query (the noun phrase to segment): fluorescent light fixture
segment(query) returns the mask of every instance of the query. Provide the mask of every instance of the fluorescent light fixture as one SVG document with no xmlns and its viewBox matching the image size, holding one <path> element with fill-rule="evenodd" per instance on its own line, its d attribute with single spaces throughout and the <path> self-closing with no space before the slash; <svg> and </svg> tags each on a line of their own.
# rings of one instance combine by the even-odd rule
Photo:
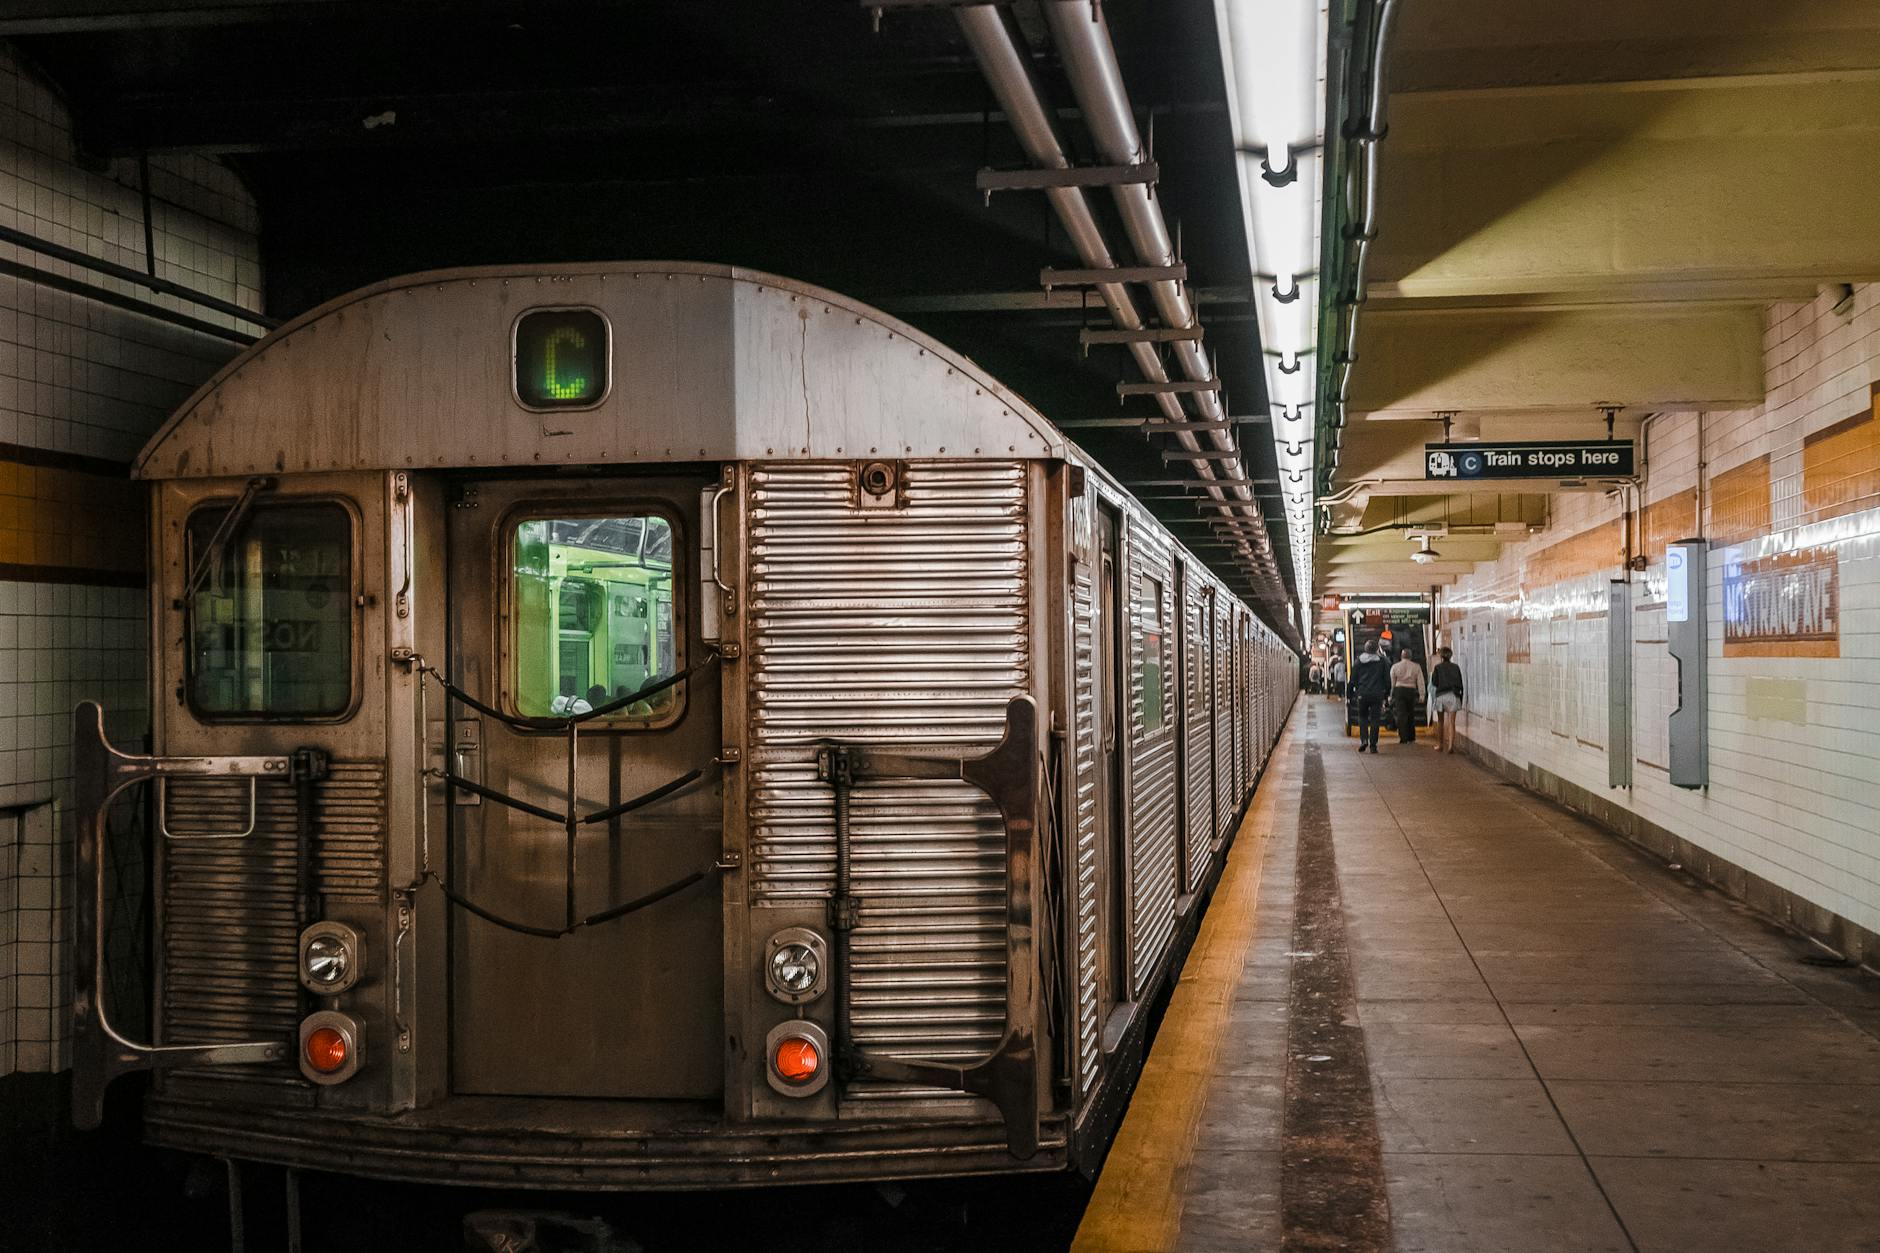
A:
<svg viewBox="0 0 1880 1253">
<path fill-rule="evenodd" d="M 1317 375 L 1319 226 L 1321 222 L 1327 8 L 1324 0 L 1216 0 L 1217 27 L 1222 49 L 1231 130 L 1239 155 L 1239 182 L 1254 282 L 1254 303 L 1261 338 L 1277 459 L 1282 473 L 1282 501 L 1294 564 L 1294 589 L 1304 621 L 1312 594 L 1314 408 Z"/>
</svg>

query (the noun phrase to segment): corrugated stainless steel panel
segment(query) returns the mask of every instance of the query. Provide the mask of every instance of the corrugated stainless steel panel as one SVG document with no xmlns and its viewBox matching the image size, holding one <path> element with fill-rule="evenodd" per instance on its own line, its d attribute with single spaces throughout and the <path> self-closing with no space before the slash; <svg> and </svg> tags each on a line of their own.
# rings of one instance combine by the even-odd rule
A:
<svg viewBox="0 0 1880 1253">
<path fill-rule="evenodd" d="M 825 898 L 833 888 L 834 840 L 831 793 L 813 777 L 816 746 L 830 740 L 921 748 L 989 748 L 1001 738 L 1006 702 L 1030 687 L 1026 472 L 1022 463 L 913 462 L 905 473 L 905 508 L 862 509 L 852 502 L 854 469 L 844 464 L 757 464 L 750 473 L 748 564 L 752 893 L 756 903 Z M 913 780 L 865 783 L 854 789 L 851 811 L 854 883 L 861 905 L 852 982 L 856 1042 L 890 1055 L 967 1060 L 990 1052 L 1002 1030 L 1005 995 L 1005 836 L 1000 814 L 985 795 L 966 783 Z M 859 1083 L 849 1097 L 903 1094 L 904 1089 Z"/>
<path fill-rule="evenodd" d="M 1174 727 L 1169 706 L 1171 644 L 1167 624 L 1171 621 L 1172 553 L 1161 535 L 1133 517 L 1128 544 L 1130 625 L 1129 703 L 1131 900 L 1132 999 L 1145 991 L 1173 933 L 1178 886 L 1176 860 Z M 1149 730 L 1145 683 L 1151 671 L 1161 676 L 1159 726 Z"/>
<path fill-rule="evenodd" d="M 1234 620 L 1234 766 L 1236 803 L 1244 796 L 1248 778 L 1246 754 L 1249 737 L 1251 707 L 1248 700 L 1247 671 L 1248 646 L 1246 637 L 1244 612 L 1237 607 Z"/>
<path fill-rule="evenodd" d="M 1072 644 L 1074 655 L 1073 753 L 1076 818 L 1074 917 L 1076 953 L 1076 1023 L 1079 1093 L 1089 1093 L 1101 1074 L 1101 1009 L 1099 957 L 1099 863 L 1097 799 L 1096 657 L 1094 632 L 1095 592 L 1089 550 L 1090 517 L 1087 497 L 1078 502 L 1076 517 L 1081 535 L 1081 559 L 1076 562 L 1072 588 Z"/>
<path fill-rule="evenodd" d="M 292 1037 L 299 1021 L 295 899 L 296 804 L 294 786 L 279 779 L 258 784 L 255 830 L 239 840 L 173 839 L 165 843 L 162 900 L 160 1032 L 165 1044 Z M 319 889 L 329 899 L 381 900 L 385 881 L 385 769 L 379 761 L 335 761 L 328 778 L 316 786 L 315 868 Z M 179 778 L 167 785 L 166 822 L 176 836 L 241 830 L 248 818 L 248 784 L 238 779 Z M 224 1087 L 303 1086 L 295 1062 L 175 1074 L 186 1082 L 200 1078 Z"/>
<path fill-rule="evenodd" d="M 1187 749 L 1185 757 L 1186 783 L 1186 818 L 1190 885 L 1201 885 L 1210 858 L 1213 818 L 1211 755 L 1212 718 L 1207 699 L 1208 652 L 1204 632 L 1204 589 L 1192 583 L 1188 590 L 1185 620 L 1186 639 Z"/>
<path fill-rule="evenodd" d="M 1231 692 L 1231 627 L 1233 602 L 1223 594 L 1218 596 L 1214 627 L 1215 657 L 1215 702 L 1214 715 L 1217 732 L 1215 738 L 1216 838 L 1224 838 L 1228 832 L 1235 806 L 1235 797 L 1232 762 L 1233 722 Z"/>
<path fill-rule="evenodd" d="M 1265 754 L 1267 717 L 1269 712 L 1264 677 L 1266 655 L 1266 642 L 1256 634 L 1250 677 L 1253 733 L 1249 751 L 1250 779 L 1256 776 Z"/>
</svg>

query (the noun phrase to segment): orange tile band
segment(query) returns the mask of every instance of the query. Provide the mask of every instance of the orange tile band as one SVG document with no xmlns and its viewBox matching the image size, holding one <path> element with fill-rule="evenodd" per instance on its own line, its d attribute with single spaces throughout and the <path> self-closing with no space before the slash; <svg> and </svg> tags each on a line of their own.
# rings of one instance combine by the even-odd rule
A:
<svg viewBox="0 0 1880 1253">
<path fill-rule="evenodd" d="M 1711 540 L 1717 545 L 1729 545 L 1770 533 L 1773 529 L 1770 455 L 1763 454 L 1737 466 L 1714 475 L 1710 482 L 1711 506 Z"/>
<path fill-rule="evenodd" d="M 1803 521 L 1817 521 L 1880 505 L 1880 382 L 1871 386 L 1868 408 L 1805 437 L 1803 449 L 1803 504 L 1806 514 Z"/>
<path fill-rule="evenodd" d="M 141 587 L 145 582 L 146 488 L 128 478 L 128 466 L 108 460 L 0 443 L 0 580 Z"/>
</svg>

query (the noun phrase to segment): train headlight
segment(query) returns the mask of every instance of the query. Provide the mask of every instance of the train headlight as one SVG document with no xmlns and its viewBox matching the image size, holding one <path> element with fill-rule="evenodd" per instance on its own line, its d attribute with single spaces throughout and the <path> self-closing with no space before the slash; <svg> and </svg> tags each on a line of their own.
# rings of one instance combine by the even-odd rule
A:
<svg viewBox="0 0 1880 1253">
<path fill-rule="evenodd" d="M 350 1015 L 334 1011 L 319 1011 L 302 1020 L 299 1031 L 299 1063 L 302 1074 L 314 1083 L 328 1085 L 344 1082 L 356 1074 L 361 1063 L 362 1031 L 360 1023 Z"/>
<path fill-rule="evenodd" d="M 778 947 L 772 955 L 770 963 L 770 978 L 779 991 L 793 995 L 800 995 L 811 991 L 821 980 L 821 962 L 814 949 L 802 943 L 792 942 Z"/>
<path fill-rule="evenodd" d="M 350 949 L 335 936 L 321 935 L 309 940 L 305 957 L 305 976 L 310 984 L 323 987 L 330 987 L 342 981 L 351 970 L 352 956 Z"/>
<path fill-rule="evenodd" d="M 792 1097 L 813 1095 L 828 1085 L 832 1054 L 827 1035 L 819 1025 L 805 1020 L 794 1020 L 779 1024 L 769 1032 L 765 1047 L 767 1079 L 775 1091 Z"/>
<path fill-rule="evenodd" d="M 767 989 L 773 997 L 787 1004 L 801 1004 L 818 998 L 826 988 L 827 953 L 824 939 L 813 930 L 803 927 L 789 927 L 778 932 L 769 939 L 764 962 L 764 972 Z"/>
<path fill-rule="evenodd" d="M 299 978 L 304 987 L 318 995 L 333 996 L 350 989 L 359 979 L 363 962 L 363 949 L 360 936 L 353 928 L 337 922 L 323 921 L 311 925 L 302 932 L 299 945 Z"/>
</svg>

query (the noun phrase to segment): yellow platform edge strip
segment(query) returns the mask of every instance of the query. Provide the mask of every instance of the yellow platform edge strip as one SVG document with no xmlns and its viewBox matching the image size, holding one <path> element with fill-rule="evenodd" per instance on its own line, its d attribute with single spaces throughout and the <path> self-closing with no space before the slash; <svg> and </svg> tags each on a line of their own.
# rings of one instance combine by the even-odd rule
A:
<svg viewBox="0 0 1880 1253">
<path fill-rule="evenodd" d="M 1109 1152 L 1072 1246 L 1072 1253 L 1159 1253 L 1174 1249 L 1179 1234 L 1184 1186 L 1218 1053 L 1257 926 L 1259 888 L 1280 784 L 1279 772 L 1270 770 L 1259 786 L 1234 842 L 1220 881 L 1179 980 L 1123 1122 Z M 1277 762 L 1291 740 L 1290 726 L 1276 744 L 1269 762 Z"/>
</svg>

